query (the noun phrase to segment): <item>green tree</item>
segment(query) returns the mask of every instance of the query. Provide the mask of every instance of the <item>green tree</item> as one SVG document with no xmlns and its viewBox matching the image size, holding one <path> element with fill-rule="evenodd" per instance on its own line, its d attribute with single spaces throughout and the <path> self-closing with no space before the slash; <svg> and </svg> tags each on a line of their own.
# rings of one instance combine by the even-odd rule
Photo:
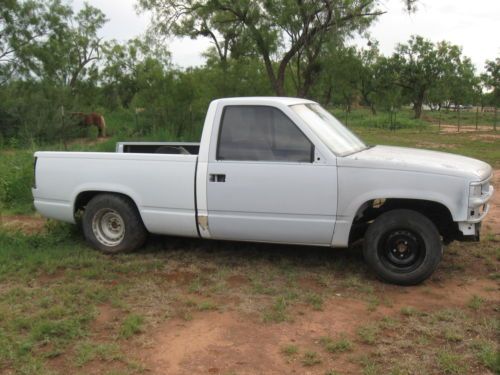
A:
<svg viewBox="0 0 500 375">
<path fill-rule="evenodd" d="M 488 60 L 485 65 L 486 72 L 481 77 L 485 87 L 489 92 L 488 94 L 490 103 L 495 106 L 500 106 L 500 58 L 497 57 L 495 60 Z"/>
<path fill-rule="evenodd" d="M 33 56 L 34 48 L 48 38 L 50 34 L 59 27 L 63 18 L 67 16 L 70 10 L 67 6 L 61 4 L 60 0 L 42 1 L 44 2 L 31 0 L 24 1 L 20 0 L 2 0 L 0 8 L 0 86 L 8 82 L 12 77 L 20 74 L 25 71 L 24 67 L 30 60 Z"/>
<path fill-rule="evenodd" d="M 97 33 L 107 21 L 104 12 L 85 3 L 83 8 L 75 15 L 71 9 L 63 21 L 54 29 L 46 40 L 38 45 L 33 52 L 34 57 L 28 66 L 29 76 L 33 76 L 50 81 L 57 85 L 68 86 L 74 93 L 77 84 L 83 79 L 92 77 L 94 81 L 97 77 L 97 63 L 101 56 L 102 42 Z"/>
<path fill-rule="evenodd" d="M 469 59 L 463 58 L 461 48 L 443 41 L 436 44 L 419 36 L 412 36 L 407 44 L 399 44 L 392 58 L 391 64 L 398 73 L 397 84 L 403 88 L 403 93 L 409 102 L 413 104 L 415 118 L 420 118 L 423 106 L 430 92 L 434 89 L 434 100 L 441 100 L 445 98 L 451 100 L 459 100 L 457 96 L 468 84 L 472 85 L 474 73 Z"/>
<path fill-rule="evenodd" d="M 359 99 L 359 90 L 362 67 L 362 63 L 357 52 L 355 47 L 345 47 L 341 45 L 333 45 L 324 56 L 324 67 L 321 80 L 323 88 L 323 103 L 328 104 L 332 101 L 337 104 L 343 105 L 349 113 L 353 103 Z"/>
<path fill-rule="evenodd" d="M 193 37 L 210 36 L 220 52 L 220 43 L 216 42 L 219 35 L 227 42 L 228 36 L 225 30 L 235 31 L 233 42 L 237 36 L 249 41 L 262 60 L 271 86 L 276 95 L 286 95 L 285 79 L 289 66 L 295 58 L 299 61 L 298 70 L 301 79 L 297 81 L 297 95 L 306 96 L 317 78 L 321 68 L 319 61 L 323 47 L 333 37 L 348 36 L 369 26 L 374 19 L 383 13 L 379 8 L 380 0 L 326 0 L 322 1 L 306 0 L 237 0 L 139 0 L 140 9 L 154 12 L 152 18 L 156 30 L 162 34 L 187 35 Z M 405 1 L 410 10 L 415 1 Z M 249 48 L 249 44 L 243 43 Z"/>
<path fill-rule="evenodd" d="M 102 48 L 102 68 L 99 75 L 99 80 L 103 87 L 105 97 L 109 106 L 113 108 L 117 106 L 129 107 L 130 104 L 140 87 L 140 73 L 146 67 L 151 65 L 147 64 L 147 60 L 155 60 L 159 65 L 165 69 L 169 68 L 171 63 L 171 56 L 169 51 L 164 46 L 156 44 L 156 41 L 145 38 L 134 38 L 122 44 L 113 40 L 105 43 Z"/>
</svg>

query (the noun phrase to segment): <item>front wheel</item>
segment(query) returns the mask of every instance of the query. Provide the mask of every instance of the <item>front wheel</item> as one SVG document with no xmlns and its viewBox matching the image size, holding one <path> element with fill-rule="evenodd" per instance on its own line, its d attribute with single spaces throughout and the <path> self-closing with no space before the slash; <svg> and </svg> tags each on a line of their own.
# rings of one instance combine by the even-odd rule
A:
<svg viewBox="0 0 500 375">
<path fill-rule="evenodd" d="M 382 280 L 401 285 L 415 285 L 430 277 L 437 267 L 442 257 L 442 244 L 440 235 L 435 225 L 425 216 L 415 211 L 403 209 L 398 209 L 381 214 L 369 227 L 364 237 L 364 258 L 369 265 Z"/>
<path fill-rule="evenodd" d="M 82 221 L 84 236 L 91 246 L 104 253 L 111 254 L 133 251 L 143 245 L 147 237 L 147 233 L 141 219 L 138 211 L 133 202 L 124 196 L 113 194 L 99 194 L 90 200 L 85 209 Z"/>
</svg>

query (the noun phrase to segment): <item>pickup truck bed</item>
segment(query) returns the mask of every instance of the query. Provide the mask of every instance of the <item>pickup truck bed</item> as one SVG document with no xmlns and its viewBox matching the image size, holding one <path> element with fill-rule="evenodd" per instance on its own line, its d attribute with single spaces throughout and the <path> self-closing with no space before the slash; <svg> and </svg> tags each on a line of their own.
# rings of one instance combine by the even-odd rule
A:
<svg viewBox="0 0 500 375">
<path fill-rule="evenodd" d="M 75 223 L 75 210 L 92 191 L 111 192 L 127 195 L 136 202 L 145 226 L 151 233 L 187 236 L 197 236 L 194 195 L 194 185 L 197 155 L 176 155 L 162 154 L 70 152 L 45 152 L 38 154 L 37 165 L 37 197 L 35 201 L 36 208 L 46 216 L 68 222 Z M 57 176 L 67 176 L 63 180 Z"/>
<path fill-rule="evenodd" d="M 116 148 L 116 152 L 121 153 L 146 153 L 169 154 L 177 154 L 194 155 L 198 155 L 200 147 L 200 143 L 189 142 L 191 143 L 159 142 L 118 142 Z"/>
</svg>

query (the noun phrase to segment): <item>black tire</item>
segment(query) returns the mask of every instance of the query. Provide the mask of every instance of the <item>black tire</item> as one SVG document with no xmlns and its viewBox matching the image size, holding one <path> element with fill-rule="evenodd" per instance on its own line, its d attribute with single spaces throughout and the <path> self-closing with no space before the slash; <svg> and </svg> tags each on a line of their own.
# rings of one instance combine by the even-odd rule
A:
<svg viewBox="0 0 500 375">
<path fill-rule="evenodd" d="M 85 238 L 92 247 L 106 254 L 114 254 L 133 251 L 141 247 L 147 238 L 147 232 L 139 213 L 135 205 L 131 200 L 124 196 L 116 194 L 110 194 L 106 193 L 97 195 L 90 200 L 85 209 L 82 220 L 82 226 Z"/>
<path fill-rule="evenodd" d="M 374 222 L 369 226 L 365 234 L 363 254 L 366 261 L 379 277 L 385 281 L 400 285 L 413 285 L 418 284 L 430 277 L 437 267 L 442 257 L 442 244 L 441 237 L 435 225 L 427 217 L 413 210 L 397 209 L 385 213 L 376 218 Z"/>
</svg>

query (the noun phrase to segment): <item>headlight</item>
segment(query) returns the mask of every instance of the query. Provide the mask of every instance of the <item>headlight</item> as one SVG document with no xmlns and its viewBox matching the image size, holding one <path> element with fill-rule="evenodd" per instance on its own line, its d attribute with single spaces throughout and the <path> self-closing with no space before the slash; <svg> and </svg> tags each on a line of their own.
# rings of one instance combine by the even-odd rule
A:
<svg viewBox="0 0 500 375">
<path fill-rule="evenodd" d="M 470 190 L 470 196 L 473 197 L 478 197 L 482 195 L 482 185 L 478 184 L 472 185 L 471 183 Z"/>
<path fill-rule="evenodd" d="M 476 198 L 484 196 L 482 195 L 487 195 L 489 194 L 490 186 L 490 179 L 489 179 L 479 182 L 472 182 L 470 185 L 470 191 L 469 193 L 471 198 Z"/>
</svg>

